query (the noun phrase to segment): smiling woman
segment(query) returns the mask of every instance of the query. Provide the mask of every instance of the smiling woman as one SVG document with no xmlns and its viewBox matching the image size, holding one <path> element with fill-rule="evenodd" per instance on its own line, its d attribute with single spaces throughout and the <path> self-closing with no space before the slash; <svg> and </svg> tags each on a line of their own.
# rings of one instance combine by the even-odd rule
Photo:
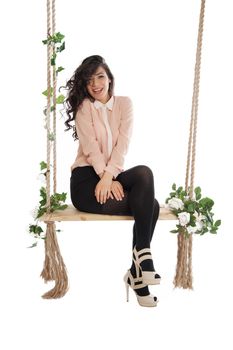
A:
<svg viewBox="0 0 233 350">
<path fill-rule="evenodd" d="M 157 298 L 150 294 L 148 284 L 159 284 L 160 278 L 154 268 L 150 246 L 154 231 L 159 215 L 159 205 L 154 194 L 154 178 L 151 169 L 143 164 L 124 171 L 124 162 L 129 146 L 132 133 L 133 117 L 133 111 L 131 99 L 125 96 L 114 96 L 114 77 L 104 59 L 97 54 L 86 58 L 76 70 L 71 79 L 67 82 L 68 94 L 66 101 L 68 119 L 65 123 L 69 130 L 72 126 L 70 122 L 75 121 L 75 129 L 74 137 L 79 139 L 79 145 L 76 159 L 71 168 L 71 197 L 74 207 L 84 212 L 106 215 L 119 215 L 132 216 L 135 221 L 133 229 L 133 258 L 131 267 L 127 270 L 124 280 L 127 288 L 131 287 L 135 293 L 139 304 L 143 306 L 157 306 Z"/>
</svg>

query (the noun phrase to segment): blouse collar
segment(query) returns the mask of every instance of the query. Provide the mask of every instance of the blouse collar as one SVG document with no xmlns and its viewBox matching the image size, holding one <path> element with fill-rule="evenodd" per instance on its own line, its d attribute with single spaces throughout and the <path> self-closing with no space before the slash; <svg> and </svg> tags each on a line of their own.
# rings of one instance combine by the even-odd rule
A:
<svg viewBox="0 0 233 350">
<path fill-rule="evenodd" d="M 104 104 L 101 102 L 97 100 L 94 101 L 94 105 L 96 109 L 98 109 L 102 107 L 106 107 L 110 110 L 114 109 L 113 108 L 114 98 L 113 95 L 106 104 Z"/>
</svg>

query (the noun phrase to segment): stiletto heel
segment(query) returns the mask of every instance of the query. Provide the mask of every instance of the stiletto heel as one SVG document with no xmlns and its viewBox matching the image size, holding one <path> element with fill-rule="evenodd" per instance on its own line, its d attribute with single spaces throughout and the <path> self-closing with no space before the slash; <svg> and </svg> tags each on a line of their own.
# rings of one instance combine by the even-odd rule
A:
<svg viewBox="0 0 233 350">
<path fill-rule="evenodd" d="M 135 293 L 137 298 L 137 300 L 140 306 L 149 307 L 153 307 L 157 306 L 158 301 L 157 298 L 150 294 L 146 296 L 141 296 L 137 295 L 136 290 L 142 288 L 146 286 L 147 285 L 142 282 L 142 278 L 140 277 L 133 278 L 132 274 L 131 274 L 130 270 L 128 270 L 124 277 L 125 287 L 126 285 L 126 291 L 127 301 L 129 301 L 129 288 L 130 286 Z M 129 280 L 130 282 L 130 283 L 128 282 Z"/>
<path fill-rule="evenodd" d="M 126 290 L 126 301 L 129 302 L 129 283 L 128 285 L 127 280 L 124 279 Z"/>
<path fill-rule="evenodd" d="M 143 271 L 140 264 L 141 264 L 141 262 L 145 260 L 150 259 L 152 260 L 152 256 L 150 248 L 146 248 L 142 249 L 139 251 L 136 250 L 136 247 L 134 247 L 133 252 L 133 260 L 137 269 L 141 272 L 143 283 L 147 285 L 155 285 L 160 284 L 161 280 L 161 276 L 154 271 Z M 138 271 L 137 274 L 138 276 Z"/>
</svg>

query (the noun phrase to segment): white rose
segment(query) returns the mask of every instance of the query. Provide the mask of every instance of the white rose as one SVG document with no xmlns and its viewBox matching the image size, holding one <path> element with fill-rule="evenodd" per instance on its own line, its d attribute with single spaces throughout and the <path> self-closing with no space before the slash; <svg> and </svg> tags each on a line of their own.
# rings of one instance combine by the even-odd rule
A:
<svg viewBox="0 0 233 350">
<path fill-rule="evenodd" d="M 203 222 L 201 221 L 197 221 L 196 223 L 196 227 L 198 231 L 201 231 L 203 227 Z"/>
<path fill-rule="evenodd" d="M 197 229 L 196 225 L 195 227 L 191 226 L 187 226 L 187 232 L 190 234 L 196 233 Z"/>
<path fill-rule="evenodd" d="M 183 210 L 184 206 L 184 205 L 181 199 L 175 197 L 171 198 L 168 202 L 168 204 L 169 208 L 178 210 L 179 209 Z"/>
<path fill-rule="evenodd" d="M 46 176 L 44 174 L 40 173 L 37 177 L 37 179 L 43 186 L 46 182 Z"/>
<path fill-rule="evenodd" d="M 30 212 L 33 218 L 36 219 L 36 218 L 38 214 L 39 207 L 35 207 L 32 211 L 31 209 L 31 212 Z"/>
<path fill-rule="evenodd" d="M 178 214 L 178 216 L 179 222 L 181 226 L 185 226 L 189 223 L 190 219 L 190 213 L 184 212 L 182 212 Z"/>
</svg>

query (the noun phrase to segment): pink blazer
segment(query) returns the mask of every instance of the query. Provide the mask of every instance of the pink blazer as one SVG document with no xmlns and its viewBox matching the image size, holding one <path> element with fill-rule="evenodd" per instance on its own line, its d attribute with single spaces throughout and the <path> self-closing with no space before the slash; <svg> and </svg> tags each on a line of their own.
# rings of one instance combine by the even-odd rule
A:
<svg viewBox="0 0 233 350">
<path fill-rule="evenodd" d="M 112 110 L 108 110 L 108 120 L 112 136 L 112 151 L 109 157 L 108 154 L 108 142 L 106 128 L 103 118 L 103 113 L 101 109 L 97 109 L 94 104 L 87 97 L 83 102 L 76 114 L 75 119 L 76 128 L 79 140 L 79 144 L 77 156 L 71 168 L 71 170 L 79 166 L 92 166 L 97 174 L 99 174 L 106 171 L 110 173 L 116 178 L 119 173 L 123 171 L 124 162 L 124 158 L 127 152 L 132 132 L 133 116 L 133 112 L 132 103 L 129 97 L 118 96 L 114 96 Z"/>
</svg>

